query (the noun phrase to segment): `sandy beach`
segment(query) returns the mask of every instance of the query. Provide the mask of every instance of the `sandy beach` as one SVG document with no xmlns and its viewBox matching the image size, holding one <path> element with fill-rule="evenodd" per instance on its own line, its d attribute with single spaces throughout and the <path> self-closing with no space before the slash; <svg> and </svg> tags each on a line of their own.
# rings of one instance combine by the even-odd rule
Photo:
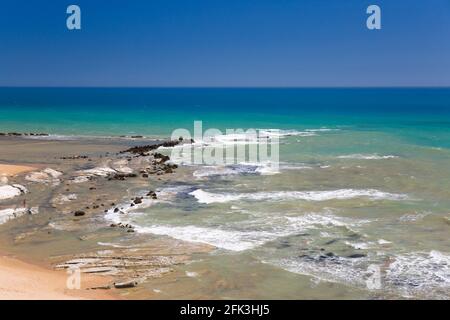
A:
<svg viewBox="0 0 450 320">
<path fill-rule="evenodd" d="M 12 176 L 26 172 L 32 171 L 36 169 L 34 168 L 29 166 L 15 165 L 4 164 L 0 164 L 0 176 Z"/>
<path fill-rule="evenodd" d="M 60 271 L 56 271 L 22 261 L 15 258 L 4 256 L 0 256 L 0 300 L 20 299 L 21 300 L 62 300 L 85 299 L 98 299 L 105 300 L 116 299 L 119 297 L 112 294 L 111 291 L 97 290 L 86 290 L 86 288 L 98 287 L 106 283 L 107 279 L 99 277 L 88 276 L 83 278 L 82 287 L 78 290 L 72 290 L 67 288 L 67 283 L 68 275 L 64 272 Z"/>
</svg>

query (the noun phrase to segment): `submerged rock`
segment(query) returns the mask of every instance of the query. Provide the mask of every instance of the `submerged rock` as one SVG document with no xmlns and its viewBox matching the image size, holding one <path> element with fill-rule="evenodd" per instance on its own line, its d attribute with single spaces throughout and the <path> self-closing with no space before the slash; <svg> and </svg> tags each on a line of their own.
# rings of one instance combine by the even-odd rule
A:
<svg viewBox="0 0 450 320">
<path fill-rule="evenodd" d="M 51 184 L 55 186 L 59 184 L 60 182 L 60 177 L 63 173 L 50 168 L 46 168 L 46 169 L 37 172 L 33 172 L 29 174 L 25 177 L 26 180 L 31 182 L 47 184 Z"/>
<path fill-rule="evenodd" d="M 346 257 L 349 258 L 362 258 L 367 256 L 366 254 L 362 254 L 356 253 L 358 254 L 352 254 Z"/>
<path fill-rule="evenodd" d="M 74 216 L 79 217 L 80 216 L 84 216 L 85 214 L 85 212 L 80 210 L 74 212 Z"/>
</svg>

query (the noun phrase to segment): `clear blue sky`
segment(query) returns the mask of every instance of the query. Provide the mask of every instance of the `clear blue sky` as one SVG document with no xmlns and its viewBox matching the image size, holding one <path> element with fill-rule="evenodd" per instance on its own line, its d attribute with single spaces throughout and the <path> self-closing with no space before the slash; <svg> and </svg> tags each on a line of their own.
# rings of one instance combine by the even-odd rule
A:
<svg viewBox="0 0 450 320">
<path fill-rule="evenodd" d="M 230 86 L 234 87 L 245 86 L 299 86 L 450 86 L 450 0 L 444 0 L 221 0 L 75 0 L 71 1 L 37 0 L 8 0 L 0 3 L 0 86 Z M 371 4 L 378 4 L 382 10 L 382 31 L 371 31 L 366 28 L 366 7 Z M 82 11 L 82 31 L 69 31 L 66 27 L 66 7 L 71 4 L 78 4 Z"/>
</svg>

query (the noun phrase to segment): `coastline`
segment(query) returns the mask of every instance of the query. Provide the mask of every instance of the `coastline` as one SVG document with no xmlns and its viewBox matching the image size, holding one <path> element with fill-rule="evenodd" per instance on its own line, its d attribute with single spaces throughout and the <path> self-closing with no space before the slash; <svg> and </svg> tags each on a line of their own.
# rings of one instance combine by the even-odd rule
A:
<svg viewBox="0 0 450 320">
<path fill-rule="evenodd" d="M 431 266 L 444 273 L 448 257 L 444 242 L 448 229 L 447 201 L 431 214 L 411 214 L 410 209 L 429 207 L 416 187 L 430 181 L 411 179 L 410 173 L 420 176 L 420 162 L 414 163 L 405 151 L 392 152 L 375 146 L 371 151 L 355 150 L 313 157 L 316 162 L 299 162 L 303 153 L 299 150 L 294 163 L 283 163 L 279 174 L 266 174 L 253 164 L 222 167 L 176 165 L 177 161 L 164 155 L 174 142 L 141 138 L 127 140 L 123 139 L 38 140 L 19 137 L 2 137 L 0 143 L 5 151 L 1 163 L 26 165 L 38 169 L 3 178 L 0 184 L 0 251 L 26 261 L 54 269 L 64 276 L 67 269 L 79 268 L 83 275 L 91 275 L 109 279 L 100 292 L 117 293 L 123 299 L 223 299 L 227 298 L 288 299 L 352 299 L 363 297 L 368 299 L 417 298 L 431 297 L 437 299 L 448 296 L 446 284 L 427 272 Z M 350 132 L 320 128 L 313 131 L 283 131 L 285 144 L 295 149 L 306 141 L 322 142 L 338 141 Z M 376 259 L 387 281 L 400 281 L 382 291 L 366 290 L 364 279 L 366 265 L 371 259 Z M 406 254 L 397 248 L 405 232 L 421 226 L 432 228 L 438 241 L 419 247 L 414 243 L 408 244 Z M 448 199 L 446 191 L 440 191 L 447 182 L 437 184 L 433 195 Z M 396 236 L 378 226 L 387 224 L 399 230 Z M 317 185 L 317 181 L 333 181 L 334 176 L 340 182 L 323 187 Z M 418 280 L 421 286 L 410 286 L 404 278 Z M 391 184 L 383 179 L 384 175 L 399 176 Z M 447 159 L 445 151 L 438 151 L 444 158 L 435 160 L 434 166 Z M 50 295 L 61 294 L 60 289 L 46 288 Z M 417 239 L 427 239 L 428 233 L 417 234 Z M 440 166 L 435 179 L 439 181 L 443 171 Z M 26 267 L 18 279 L 27 279 Z M 284 212 L 281 216 L 272 212 Z"/>
</svg>

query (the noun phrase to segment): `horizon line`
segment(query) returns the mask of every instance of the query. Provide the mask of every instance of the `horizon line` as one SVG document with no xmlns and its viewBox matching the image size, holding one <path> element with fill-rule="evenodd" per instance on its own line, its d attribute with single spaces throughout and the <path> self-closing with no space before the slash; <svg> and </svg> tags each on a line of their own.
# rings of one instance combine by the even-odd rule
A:
<svg viewBox="0 0 450 320">
<path fill-rule="evenodd" d="M 436 86 L 427 85 L 421 86 L 27 86 L 14 86 L 5 85 L 7 86 L 0 85 L 0 89 L 12 88 L 23 89 L 27 88 L 32 89 L 450 89 L 450 85 Z"/>
</svg>

